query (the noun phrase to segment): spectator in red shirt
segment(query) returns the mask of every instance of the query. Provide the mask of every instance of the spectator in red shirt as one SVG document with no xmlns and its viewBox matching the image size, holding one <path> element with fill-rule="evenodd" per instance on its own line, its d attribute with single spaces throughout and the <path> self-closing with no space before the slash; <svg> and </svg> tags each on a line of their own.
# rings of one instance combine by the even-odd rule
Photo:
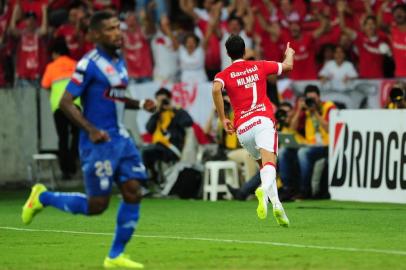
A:
<svg viewBox="0 0 406 270">
<path fill-rule="evenodd" d="M 261 26 L 266 32 L 266 34 L 261 35 L 260 42 L 262 57 L 264 60 L 273 61 L 282 61 L 284 54 L 284 46 L 286 46 L 282 43 L 281 36 L 281 30 L 280 25 L 276 22 L 267 23 L 259 10 L 255 9 L 256 16 Z"/>
<path fill-rule="evenodd" d="M 320 14 L 322 14 L 328 17 L 330 17 L 330 10 L 329 6 L 321 1 L 310 1 L 308 11 L 305 15 L 302 21 L 302 27 L 303 31 L 313 31 L 317 29 L 320 25 L 320 21 L 319 18 Z"/>
<path fill-rule="evenodd" d="M 386 31 L 389 31 L 392 23 L 393 23 L 394 19 L 393 14 L 393 10 L 397 5 L 406 4 L 406 0 L 378 0 L 378 2 L 376 6 L 380 8 L 377 9 L 377 14 L 379 23 L 381 28 Z"/>
<path fill-rule="evenodd" d="M 300 13 L 296 8 L 294 5 L 293 0 L 280 0 L 279 3 L 279 8 L 275 5 L 269 0 L 265 0 L 265 2 L 271 15 L 270 17 L 270 21 L 276 22 L 277 20 L 281 25 L 282 27 L 289 28 L 289 24 L 292 22 L 296 21 L 300 21 L 302 19 L 302 15 Z"/>
<path fill-rule="evenodd" d="M 135 12 L 128 12 L 125 21 L 127 28 L 123 33 L 123 51 L 127 66 L 129 77 L 137 83 L 145 82 L 152 80 L 152 71 L 153 67 L 151 49 L 148 42 L 143 30 L 137 22 L 137 20 Z"/>
<path fill-rule="evenodd" d="M 394 59 L 396 68 L 395 69 L 395 77 L 406 77 L 406 4 L 397 5 L 393 10 L 394 24 L 391 28 L 391 39 L 393 54 Z"/>
<path fill-rule="evenodd" d="M 295 64 L 295 68 L 290 72 L 289 77 L 294 80 L 313 80 L 317 79 L 317 68 L 315 56 L 315 40 L 321 36 L 326 30 L 327 26 L 327 20 L 324 16 L 320 16 L 321 24 L 317 29 L 310 33 L 303 33 L 301 30 L 300 22 L 291 22 L 289 27 L 290 33 L 286 35 L 282 36 L 283 43 L 290 42 L 290 46 L 296 51 L 294 58 Z"/>
<path fill-rule="evenodd" d="M 19 28 L 16 24 L 19 12 L 21 12 L 21 7 L 17 4 L 14 8 L 9 30 L 12 35 L 18 39 L 16 58 L 16 64 L 17 86 L 24 86 L 31 85 L 35 87 L 39 87 L 39 79 L 41 71 L 44 68 L 45 64 L 46 51 L 44 51 L 45 46 L 42 43 L 42 37 L 47 34 L 47 9 L 46 5 L 42 5 L 42 20 L 41 25 L 38 29 L 36 22 L 36 16 L 34 12 L 29 12 L 24 14 L 24 19 Z"/>
<path fill-rule="evenodd" d="M 62 25 L 57 29 L 55 33 L 55 37 L 64 37 L 70 53 L 70 55 L 73 59 L 78 60 L 83 56 L 84 52 L 83 50 L 84 34 L 80 29 L 81 19 L 79 10 L 75 6 L 69 10 L 68 22 Z"/>
<path fill-rule="evenodd" d="M 379 33 L 377 29 L 377 20 L 375 16 L 369 16 L 364 19 L 362 32 L 358 32 L 345 26 L 345 22 L 343 19 L 342 13 L 340 13 L 340 24 L 342 31 L 347 33 L 355 43 L 358 55 L 359 61 L 358 67 L 360 78 L 384 78 L 383 64 L 384 58 L 384 53 L 390 53 L 389 44 L 388 46 L 389 40 L 383 33 Z"/>
</svg>

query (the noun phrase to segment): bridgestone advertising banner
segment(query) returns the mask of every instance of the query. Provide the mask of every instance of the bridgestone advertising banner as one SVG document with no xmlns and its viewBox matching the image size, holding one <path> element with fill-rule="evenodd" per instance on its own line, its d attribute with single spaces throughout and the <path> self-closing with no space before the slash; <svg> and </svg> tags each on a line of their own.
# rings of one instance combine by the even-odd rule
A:
<svg viewBox="0 0 406 270">
<path fill-rule="evenodd" d="M 329 180 L 332 199 L 371 202 L 381 202 L 406 203 L 406 110 L 333 110 L 330 115 L 329 168 Z"/>
</svg>

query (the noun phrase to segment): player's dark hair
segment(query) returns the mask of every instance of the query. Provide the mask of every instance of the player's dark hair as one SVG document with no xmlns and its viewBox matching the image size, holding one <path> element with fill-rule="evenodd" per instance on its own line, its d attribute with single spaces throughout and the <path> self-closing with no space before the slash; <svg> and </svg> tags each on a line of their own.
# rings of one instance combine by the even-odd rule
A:
<svg viewBox="0 0 406 270">
<path fill-rule="evenodd" d="M 231 59 L 234 60 L 238 59 L 243 58 L 245 51 L 245 45 L 244 41 L 240 36 L 236 35 L 231 35 L 227 40 L 225 44 L 227 52 Z"/>
<path fill-rule="evenodd" d="M 164 95 L 169 99 L 173 98 L 172 97 L 172 93 L 166 88 L 162 88 L 164 87 L 160 88 L 155 94 L 155 98 L 156 97 L 160 95 Z"/>
<path fill-rule="evenodd" d="M 98 11 L 94 13 L 90 19 L 90 21 L 89 26 L 90 30 L 100 30 L 103 21 L 106 20 L 107 20 L 112 18 L 116 16 L 112 13 L 108 11 Z"/>
<path fill-rule="evenodd" d="M 315 93 L 319 96 L 320 96 L 320 92 L 319 88 L 315 85 L 307 85 L 305 88 L 304 93 L 305 97 L 308 93 Z"/>
<path fill-rule="evenodd" d="M 49 48 L 49 52 L 52 54 L 53 53 L 55 53 L 62 56 L 63 55 L 69 56 L 70 54 L 69 50 L 66 43 L 65 38 L 61 37 L 58 37 L 52 41 Z"/>
</svg>

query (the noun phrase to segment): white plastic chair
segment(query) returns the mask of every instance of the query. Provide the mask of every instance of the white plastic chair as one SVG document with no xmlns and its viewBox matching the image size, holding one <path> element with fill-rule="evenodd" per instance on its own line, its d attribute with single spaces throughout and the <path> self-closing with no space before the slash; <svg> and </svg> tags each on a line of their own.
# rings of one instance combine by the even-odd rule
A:
<svg viewBox="0 0 406 270">
<path fill-rule="evenodd" d="M 227 197 L 231 199 L 231 195 L 228 190 L 226 184 L 229 184 L 233 186 L 238 186 L 238 174 L 237 163 L 233 161 L 209 161 L 205 163 L 204 183 L 203 192 L 204 201 L 209 199 L 212 201 L 217 201 L 218 197 L 218 193 L 226 193 Z M 221 169 L 225 171 L 225 184 L 219 184 L 220 173 Z"/>
<path fill-rule="evenodd" d="M 58 159 L 57 155 L 53 154 L 35 154 L 32 156 L 33 162 L 33 167 L 34 181 L 38 183 L 39 181 L 43 182 L 44 180 L 49 179 L 50 183 L 50 187 L 51 189 L 55 189 L 57 184 L 56 173 L 58 166 Z"/>
</svg>

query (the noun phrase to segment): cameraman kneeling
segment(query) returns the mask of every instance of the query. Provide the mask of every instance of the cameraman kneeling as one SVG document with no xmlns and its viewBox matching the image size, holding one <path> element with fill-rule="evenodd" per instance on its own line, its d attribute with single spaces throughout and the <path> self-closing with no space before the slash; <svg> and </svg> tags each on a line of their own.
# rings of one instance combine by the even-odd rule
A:
<svg viewBox="0 0 406 270">
<path fill-rule="evenodd" d="M 320 98 L 320 92 L 318 87 L 314 85 L 308 85 L 304 91 L 305 99 L 300 100 L 296 111 L 293 117 L 291 127 L 297 131 L 301 121 L 304 121 L 304 133 L 307 146 L 301 147 L 298 151 L 298 159 L 300 170 L 300 198 L 307 198 L 311 197 L 311 179 L 312 177 L 314 164 L 320 159 L 328 157 L 329 122 L 329 114 L 331 110 L 336 108 L 333 102 L 329 101 L 322 102 Z"/>
</svg>

